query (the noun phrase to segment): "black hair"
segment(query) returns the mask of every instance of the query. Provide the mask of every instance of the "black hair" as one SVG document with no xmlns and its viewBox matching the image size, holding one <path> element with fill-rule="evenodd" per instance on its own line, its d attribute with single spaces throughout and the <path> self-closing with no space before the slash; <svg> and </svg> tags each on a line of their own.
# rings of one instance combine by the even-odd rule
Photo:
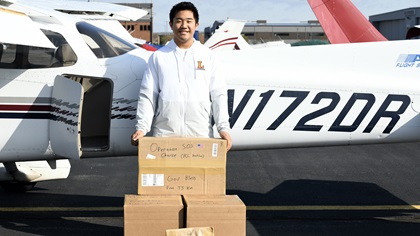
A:
<svg viewBox="0 0 420 236">
<path fill-rule="evenodd" d="M 175 16 L 179 11 L 188 10 L 192 11 L 193 13 L 194 18 L 197 24 L 199 21 L 199 16 L 197 8 L 195 7 L 193 3 L 189 2 L 180 2 L 172 7 L 172 8 L 169 15 L 170 21 L 171 22 L 173 22 L 173 20 L 175 17 Z"/>
</svg>

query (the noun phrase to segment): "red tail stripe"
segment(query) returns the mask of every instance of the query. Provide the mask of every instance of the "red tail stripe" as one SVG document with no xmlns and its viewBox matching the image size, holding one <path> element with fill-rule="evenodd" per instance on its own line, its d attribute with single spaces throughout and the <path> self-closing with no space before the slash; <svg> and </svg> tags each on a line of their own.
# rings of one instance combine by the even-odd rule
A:
<svg viewBox="0 0 420 236">
<path fill-rule="evenodd" d="M 225 39 L 221 41 L 220 41 L 217 43 L 209 47 L 210 48 L 212 49 L 214 47 L 220 46 L 218 45 L 221 44 L 226 41 L 232 40 L 236 40 L 239 38 L 237 37 L 233 37 L 231 38 Z"/>
</svg>

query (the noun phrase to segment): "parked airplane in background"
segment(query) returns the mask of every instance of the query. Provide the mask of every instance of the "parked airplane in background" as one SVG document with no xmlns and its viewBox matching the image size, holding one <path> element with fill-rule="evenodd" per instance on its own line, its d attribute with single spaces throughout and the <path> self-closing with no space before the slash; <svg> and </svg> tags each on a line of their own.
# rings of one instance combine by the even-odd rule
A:
<svg viewBox="0 0 420 236">
<path fill-rule="evenodd" d="M 236 46 L 238 39 L 242 38 L 241 33 L 245 25 L 246 21 L 240 20 L 228 19 L 221 25 L 215 31 L 211 37 L 203 44 L 211 49 L 217 51 L 230 50 L 234 50 Z"/>
<path fill-rule="evenodd" d="M 214 34 L 203 44 L 207 46 L 211 49 L 216 51 L 233 50 L 246 50 L 262 48 L 284 46 L 290 46 L 290 44 L 287 44 L 282 40 L 275 41 L 257 44 L 250 44 L 246 42 L 242 35 L 242 32 L 245 25 L 246 21 L 242 20 L 228 19 L 221 25 L 216 29 Z"/>
<path fill-rule="evenodd" d="M 0 180 L 4 187 L 29 188 L 39 181 L 66 178 L 70 170 L 69 159 L 115 156 L 136 155 L 138 149 L 131 145 L 130 138 L 134 128 L 138 91 L 147 60 L 152 52 L 137 47 L 129 37 L 112 34 L 118 29 L 108 29 L 106 24 L 96 26 L 83 16 L 90 15 L 110 21 L 118 15 L 123 17 L 134 9 L 119 6 L 118 14 L 114 5 L 94 2 L 86 3 L 76 11 L 65 9 L 61 4 L 44 6 L 38 5 L 36 0 L 22 0 L 8 1 L 0 0 L 0 16 L 20 22 L 32 20 L 25 28 L 38 33 L 38 42 L 21 38 L 21 33 L 13 28 L 3 27 L 0 36 L 0 157 Z M 350 44 L 341 44 L 300 47 L 274 47 L 255 50 L 228 50 L 216 52 L 224 65 L 228 91 L 228 104 L 234 149 L 252 149 L 416 141 L 420 141 L 420 40 L 406 40 Z"/>
<path fill-rule="evenodd" d="M 312 9 L 328 38 L 331 44 L 365 42 L 388 41 L 366 18 L 354 5 L 350 0 L 330 1 L 332 0 L 308 0 L 309 3 Z"/>
</svg>

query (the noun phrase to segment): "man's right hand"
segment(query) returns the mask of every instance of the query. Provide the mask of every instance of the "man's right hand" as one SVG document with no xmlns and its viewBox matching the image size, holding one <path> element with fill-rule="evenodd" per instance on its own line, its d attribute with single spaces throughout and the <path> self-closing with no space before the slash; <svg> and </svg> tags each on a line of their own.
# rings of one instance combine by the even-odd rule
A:
<svg viewBox="0 0 420 236">
<path fill-rule="evenodd" d="M 143 137 L 145 136 L 143 135 L 145 135 L 143 131 L 139 130 L 137 130 L 132 134 L 131 139 L 131 144 L 135 146 L 139 145 L 138 144 L 139 139 Z"/>
</svg>

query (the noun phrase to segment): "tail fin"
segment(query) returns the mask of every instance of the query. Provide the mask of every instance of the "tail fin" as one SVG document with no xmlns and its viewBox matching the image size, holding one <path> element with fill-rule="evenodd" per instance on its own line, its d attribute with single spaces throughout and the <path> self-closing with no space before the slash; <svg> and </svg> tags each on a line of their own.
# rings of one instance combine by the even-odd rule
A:
<svg viewBox="0 0 420 236">
<path fill-rule="evenodd" d="M 388 41 L 363 15 L 353 4 L 350 0 L 308 0 L 309 3 L 314 13 L 318 19 L 331 44 L 365 42 L 384 41 Z"/>
<path fill-rule="evenodd" d="M 239 36 L 237 40 L 235 46 L 235 50 L 248 50 L 253 49 L 246 41 L 242 36 L 242 35 Z"/>
<path fill-rule="evenodd" d="M 239 37 L 242 37 L 241 34 L 243 28 L 245 24 L 245 21 L 228 19 L 228 20 L 223 23 L 215 32 L 204 44 L 213 50 L 233 50 Z"/>
</svg>

